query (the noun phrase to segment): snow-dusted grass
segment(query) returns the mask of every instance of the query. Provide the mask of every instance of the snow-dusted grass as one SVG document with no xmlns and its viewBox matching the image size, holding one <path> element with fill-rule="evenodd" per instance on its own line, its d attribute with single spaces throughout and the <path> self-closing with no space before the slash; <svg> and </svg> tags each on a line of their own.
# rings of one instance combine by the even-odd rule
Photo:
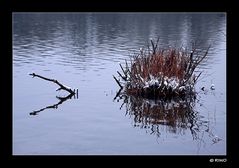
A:
<svg viewBox="0 0 239 168">
<path fill-rule="evenodd" d="M 194 71 L 196 68 L 206 56 L 210 47 L 202 54 L 194 46 L 189 52 L 183 48 L 174 48 L 160 49 L 158 46 L 158 40 L 156 44 L 151 40 L 151 47 L 148 46 L 145 50 L 141 48 L 138 54 L 134 54 L 130 62 L 126 62 L 124 67 L 120 64 L 122 72 L 116 71 L 119 75 L 118 79 L 114 77 L 119 86 L 124 90 L 124 93 L 139 96 L 150 98 L 170 98 L 179 97 L 194 96 L 195 94 L 194 86 L 197 80 L 201 73 L 196 75 Z"/>
</svg>

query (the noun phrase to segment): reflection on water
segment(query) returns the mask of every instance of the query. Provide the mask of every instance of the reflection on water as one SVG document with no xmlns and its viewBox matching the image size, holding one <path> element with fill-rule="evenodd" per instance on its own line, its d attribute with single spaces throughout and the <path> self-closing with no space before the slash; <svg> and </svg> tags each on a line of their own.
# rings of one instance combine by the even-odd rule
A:
<svg viewBox="0 0 239 168">
<path fill-rule="evenodd" d="M 14 41 L 13 49 L 14 53 L 13 62 L 15 66 L 33 65 L 44 66 L 44 71 L 52 71 L 48 66 L 57 65 L 74 67 L 77 70 L 83 71 L 92 68 L 104 68 L 105 62 L 119 62 L 123 59 L 128 59 L 129 51 L 133 51 L 143 46 L 149 38 L 160 37 L 159 42 L 160 46 L 170 46 L 179 45 L 190 46 L 192 41 L 197 41 L 201 43 L 201 47 L 207 47 L 212 44 L 212 52 L 215 52 L 215 47 L 222 39 L 219 40 L 223 35 L 224 30 L 220 28 L 223 18 L 220 14 L 208 14 L 204 15 L 200 14 L 160 14 L 160 15 L 152 13 L 147 14 L 141 13 L 135 14 L 125 13 L 121 14 L 113 13 L 106 14 L 102 13 L 91 13 L 69 14 L 62 15 L 60 14 L 44 14 L 38 13 L 28 14 L 20 13 L 15 16 L 13 21 L 14 31 L 13 37 Z M 208 61 L 204 63 L 208 66 L 218 58 L 212 58 Z"/>
<path fill-rule="evenodd" d="M 28 114 L 32 115 L 36 115 L 41 112 L 47 109 L 52 109 L 50 108 L 57 109 L 59 105 L 60 105 L 67 100 L 72 98 L 72 97 L 76 98 L 74 97 L 78 98 L 78 93 L 77 95 L 73 94 L 69 94 L 69 95 L 64 97 L 56 96 L 56 98 L 60 101 L 58 103 L 51 105 L 45 107 L 38 110 L 36 110 Z"/>
<path fill-rule="evenodd" d="M 132 121 L 133 128 L 134 126 L 147 131 L 145 132 L 151 135 L 155 135 L 157 138 L 161 138 L 161 133 L 166 132 L 177 135 L 184 136 L 186 131 L 189 130 L 192 136 L 192 140 L 197 142 L 197 152 L 198 154 L 202 146 L 206 147 L 206 135 L 210 140 L 210 144 L 213 145 L 224 139 L 215 135 L 213 128 L 210 125 L 210 119 L 200 115 L 200 112 L 196 110 L 196 105 L 198 100 L 194 98 L 188 98 L 187 100 L 179 99 L 163 100 L 149 99 L 123 94 L 119 95 L 119 91 L 114 99 L 115 100 L 122 103 L 119 109 L 123 109 L 125 105 L 125 115 L 129 117 Z"/>
<path fill-rule="evenodd" d="M 134 123 L 133 126 L 148 130 L 150 134 L 154 134 L 158 137 L 160 137 L 160 125 L 166 126 L 166 131 L 177 134 L 180 134 L 183 130 L 190 129 L 193 139 L 198 139 L 198 135 L 197 132 L 201 129 L 202 125 L 206 127 L 207 121 L 201 120 L 200 116 L 197 111 L 194 110 L 195 104 L 195 99 L 181 100 L 158 100 L 146 99 L 139 97 L 132 96 L 126 95 L 121 95 L 117 101 L 122 98 L 123 103 L 120 108 L 125 104 L 126 108 L 126 115 L 130 116 Z"/>
</svg>

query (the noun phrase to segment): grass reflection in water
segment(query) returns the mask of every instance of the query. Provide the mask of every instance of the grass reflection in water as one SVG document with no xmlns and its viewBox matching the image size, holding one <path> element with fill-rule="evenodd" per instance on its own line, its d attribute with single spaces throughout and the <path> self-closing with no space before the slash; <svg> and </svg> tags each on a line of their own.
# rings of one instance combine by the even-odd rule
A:
<svg viewBox="0 0 239 168">
<path fill-rule="evenodd" d="M 159 99 L 149 99 L 123 94 L 118 94 L 114 99 L 122 103 L 121 108 L 125 107 L 126 111 L 125 115 L 128 115 L 133 121 L 133 126 L 145 129 L 150 133 L 160 137 L 161 133 L 160 126 L 166 126 L 166 130 L 172 133 L 179 134 L 189 129 L 191 133 L 194 140 L 196 140 L 200 138 L 199 132 L 203 131 L 208 130 L 208 122 L 210 121 L 203 120 L 199 113 L 195 109 L 196 101 L 194 98 L 182 99 L 161 100 Z"/>
</svg>

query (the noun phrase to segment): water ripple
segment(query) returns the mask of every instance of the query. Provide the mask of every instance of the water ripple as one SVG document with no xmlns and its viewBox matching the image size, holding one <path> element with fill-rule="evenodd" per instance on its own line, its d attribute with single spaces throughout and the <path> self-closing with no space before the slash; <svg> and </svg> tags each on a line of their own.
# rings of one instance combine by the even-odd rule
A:
<svg viewBox="0 0 239 168">
<path fill-rule="evenodd" d="M 77 14 L 72 18 L 60 18 L 57 16 L 54 21 L 50 19 L 43 22 L 37 21 L 36 17 L 41 20 L 42 18 L 33 15 L 27 17 L 31 17 L 33 23 L 20 28 L 22 21 L 15 21 L 13 35 L 14 39 L 13 44 L 13 64 L 18 67 L 28 64 L 32 66 L 41 66 L 46 67 L 50 65 L 49 69 L 54 69 L 54 65 L 61 65 L 75 68 L 75 71 L 80 70 L 84 67 L 84 69 L 92 69 L 96 70 L 105 69 L 105 64 L 122 62 L 129 59 L 129 55 L 131 55 L 141 47 L 145 46 L 149 38 L 159 36 L 160 38 L 159 45 L 166 46 L 175 44 L 182 45 L 188 45 L 190 40 L 201 39 L 200 32 L 203 28 L 207 26 L 207 30 L 203 38 L 204 42 L 203 46 L 206 46 L 212 42 L 211 54 L 210 58 L 199 66 L 203 69 L 210 68 L 212 63 L 217 63 L 216 53 L 225 51 L 221 46 L 220 41 L 223 41 L 225 32 L 217 25 L 223 25 L 225 21 L 221 17 L 213 23 L 206 25 L 197 24 L 197 28 L 193 26 L 196 24 L 192 18 L 204 19 L 198 16 L 184 15 L 176 17 L 170 17 L 166 21 L 164 16 L 157 17 L 156 15 L 138 15 L 138 17 L 134 17 L 130 14 L 125 14 L 124 20 L 120 15 L 116 17 L 113 15 L 95 15 Z M 112 18 L 119 19 L 115 22 L 108 24 L 107 20 L 112 20 Z M 165 22 L 169 24 L 161 24 L 157 21 Z M 132 26 L 131 22 L 136 23 Z M 103 16 L 105 20 L 101 20 Z M 124 22 L 124 24 L 116 24 Z M 171 21 L 174 25 L 170 25 Z M 209 18 L 203 18 L 206 20 Z"/>
</svg>

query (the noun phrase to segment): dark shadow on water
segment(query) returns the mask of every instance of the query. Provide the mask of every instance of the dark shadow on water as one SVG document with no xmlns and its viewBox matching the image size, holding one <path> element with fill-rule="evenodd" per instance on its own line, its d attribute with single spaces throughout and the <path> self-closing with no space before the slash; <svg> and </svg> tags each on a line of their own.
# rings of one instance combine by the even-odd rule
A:
<svg viewBox="0 0 239 168">
<path fill-rule="evenodd" d="M 133 126 L 138 127 L 142 129 L 146 129 L 146 132 L 160 137 L 162 131 L 161 127 L 165 127 L 168 132 L 181 135 L 183 132 L 189 129 L 192 135 L 193 140 L 200 140 L 200 132 L 204 132 L 208 127 L 208 121 L 203 119 L 195 109 L 196 99 L 191 99 L 163 100 L 148 99 L 124 94 L 120 94 L 119 91 L 114 99 L 118 102 L 122 102 L 120 109 L 121 109 L 125 106 L 126 111 L 125 115 L 130 117 L 133 121 Z"/>
<path fill-rule="evenodd" d="M 59 101 L 58 103 L 51 105 L 45 107 L 39 110 L 36 110 L 28 114 L 33 115 L 39 115 L 37 114 L 47 109 L 52 109 L 50 108 L 57 109 L 60 104 L 61 106 L 61 104 L 69 99 L 71 99 L 73 97 L 77 99 L 78 99 L 78 93 L 77 95 L 73 94 L 69 94 L 68 96 L 62 97 L 56 96 L 56 97 Z"/>
</svg>

